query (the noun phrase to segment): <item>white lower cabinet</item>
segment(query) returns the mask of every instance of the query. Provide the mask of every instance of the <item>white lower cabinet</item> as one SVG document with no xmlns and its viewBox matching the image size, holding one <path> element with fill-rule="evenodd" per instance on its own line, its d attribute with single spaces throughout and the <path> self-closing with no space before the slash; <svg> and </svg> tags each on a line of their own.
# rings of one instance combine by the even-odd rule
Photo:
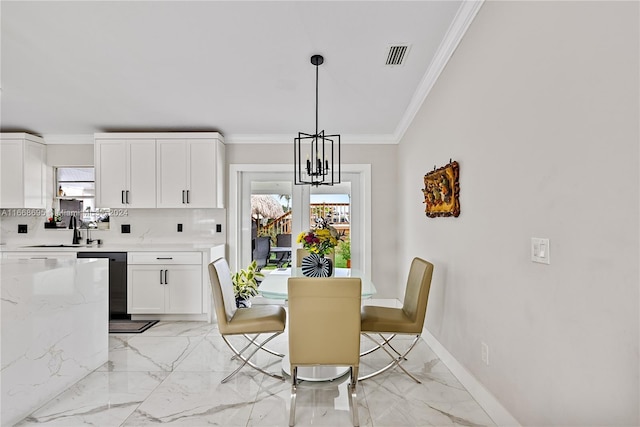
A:
<svg viewBox="0 0 640 427">
<path fill-rule="evenodd" d="M 202 296 L 203 292 L 202 265 L 202 254 L 198 252 L 181 252 L 177 253 L 161 252 L 128 252 L 127 281 L 127 310 L 129 314 L 197 314 L 202 313 Z"/>
</svg>

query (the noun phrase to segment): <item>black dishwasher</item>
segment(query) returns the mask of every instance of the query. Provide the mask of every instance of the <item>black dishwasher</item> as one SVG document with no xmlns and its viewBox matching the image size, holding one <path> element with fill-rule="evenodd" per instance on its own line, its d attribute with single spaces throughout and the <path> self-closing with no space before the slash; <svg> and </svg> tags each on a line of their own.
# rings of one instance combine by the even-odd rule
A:
<svg viewBox="0 0 640 427">
<path fill-rule="evenodd" d="M 127 312 L 127 252 L 77 252 L 77 258 L 109 258 L 109 320 L 116 319 L 130 319 L 131 317 Z"/>
</svg>

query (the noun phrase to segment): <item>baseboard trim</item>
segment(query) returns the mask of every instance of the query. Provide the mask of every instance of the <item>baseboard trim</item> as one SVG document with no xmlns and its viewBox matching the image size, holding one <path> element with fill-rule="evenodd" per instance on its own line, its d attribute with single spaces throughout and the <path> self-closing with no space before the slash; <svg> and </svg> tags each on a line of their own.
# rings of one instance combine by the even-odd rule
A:
<svg viewBox="0 0 640 427">
<path fill-rule="evenodd" d="M 434 352 L 478 403 L 498 426 L 503 427 L 520 427 L 521 425 L 497 399 L 493 394 L 482 385 L 464 366 L 460 364 L 438 340 L 430 333 L 424 329 L 422 336 L 425 341 Z"/>
</svg>

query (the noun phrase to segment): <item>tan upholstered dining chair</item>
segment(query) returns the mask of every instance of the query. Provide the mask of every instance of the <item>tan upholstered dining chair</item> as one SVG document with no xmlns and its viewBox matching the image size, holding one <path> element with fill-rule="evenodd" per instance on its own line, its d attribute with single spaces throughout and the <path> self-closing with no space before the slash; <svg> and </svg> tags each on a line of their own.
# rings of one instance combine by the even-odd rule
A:
<svg viewBox="0 0 640 427">
<path fill-rule="evenodd" d="M 289 336 L 289 352 L 292 387 L 291 391 L 290 426 L 295 425 L 295 407 L 298 384 L 298 367 L 323 365 L 350 366 L 350 381 L 348 385 L 348 398 L 354 426 L 359 425 L 356 395 L 356 387 L 358 378 L 360 343 L 361 280 L 357 278 L 293 278 L 288 278 Z"/>
<path fill-rule="evenodd" d="M 365 356 L 376 350 L 383 349 L 392 359 L 390 363 L 382 368 L 370 374 L 360 377 L 359 380 L 364 380 L 380 374 L 396 366 L 417 382 L 421 382 L 400 364 L 406 359 L 407 354 L 414 348 L 420 338 L 424 324 L 429 293 L 433 271 L 433 264 L 417 257 L 412 260 L 408 276 L 403 304 L 403 308 L 391 308 L 372 305 L 363 306 L 361 314 L 361 330 L 363 335 L 375 343 L 375 347 L 362 353 L 361 356 Z M 395 349 L 390 342 L 397 334 L 405 334 L 414 336 L 413 340 L 406 351 L 402 354 Z M 380 340 L 373 338 L 372 334 L 377 334 Z M 392 334 L 387 337 L 382 334 Z"/>
<path fill-rule="evenodd" d="M 235 298 L 231 274 L 227 261 L 223 257 L 211 262 L 208 266 L 215 310 L 218 323 L 218 327 L 223 339 L 242 364 L 220 382 L 224 383 L 236 374 L 243 366 L 248 365 L 265 374 L 284 381 L 283 375 L 271 373 L 258 366 L 250 360 L 258 351 L 262 350 L 279 357 L 284 357 L 284 354 L 268 349 L 265 345 L 275 337 L 284 332 L 286 321 L 286 312 L 284 307 L 276 305 L 259 305 L 249 308 L 236 308 Z M 234 335 L 243 335 L 248 341 L 245 347 L 239 350 L 231 344 L 227 337 Z M 262 341 L 258 342 L 259 334 L 272 334 Z M 246 354 L 251 348 L 253 350 Z"/>
</svg>

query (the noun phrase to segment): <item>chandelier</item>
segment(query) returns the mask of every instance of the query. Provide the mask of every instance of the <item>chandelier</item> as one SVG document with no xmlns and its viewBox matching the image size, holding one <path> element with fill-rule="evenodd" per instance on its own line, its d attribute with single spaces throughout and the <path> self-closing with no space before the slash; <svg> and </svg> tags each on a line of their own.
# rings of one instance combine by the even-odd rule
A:
<svg viewBox="0 0 640 427">
<path fill-rule="evenodd" d="M 322 55 L 312 55 L 311 62 L 316 68 L 316 93 L 315 116 L 315 134 L 299 132 L 298 137 L 294 139 L 294 184 L 299 185 L 309 184 L 313 186 L 327 185 L 331 186 L 341 182 L 340 149 L 340 135 L 326 135 L 324 130 L 318 132 L 318 68 L 325 61 Z"/>
</svg>

